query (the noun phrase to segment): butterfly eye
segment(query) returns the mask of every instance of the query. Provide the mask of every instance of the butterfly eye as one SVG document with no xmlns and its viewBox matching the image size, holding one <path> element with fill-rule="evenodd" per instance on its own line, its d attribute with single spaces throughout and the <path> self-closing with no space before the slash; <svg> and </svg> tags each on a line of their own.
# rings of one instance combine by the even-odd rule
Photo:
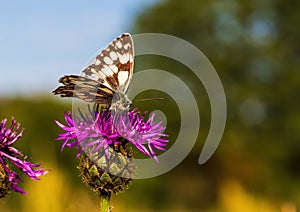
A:
<svg viewBox="0 0 300 212">
<path fill-rule="evenodd" d="M 125 102 L 122 104 L 124 108 L 129 108 L 130 107 L 130 103 L 129 102 Z"/>
</svg>

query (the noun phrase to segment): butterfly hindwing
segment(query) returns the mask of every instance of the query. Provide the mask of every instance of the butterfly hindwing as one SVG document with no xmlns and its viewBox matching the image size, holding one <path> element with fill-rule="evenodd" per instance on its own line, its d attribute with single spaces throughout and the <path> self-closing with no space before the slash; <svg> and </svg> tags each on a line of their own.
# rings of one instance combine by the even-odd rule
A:
<svg viewBox="0 0 300 212">
<path fill-rule="evenodd" d="M 101 104 L 105 104 L 109 105 L 113 96 L 114 92 L 109 88 L 94 80 L 84 77 L 73 75 L 69 75 L 60 78 L 59 81 L 65 85 L 61 86 L 60 86 L 53 91 L 53 93 L 61 96 L 62 97 L 75 97 L 83 100 L 87 102 Z"/>
</svg>

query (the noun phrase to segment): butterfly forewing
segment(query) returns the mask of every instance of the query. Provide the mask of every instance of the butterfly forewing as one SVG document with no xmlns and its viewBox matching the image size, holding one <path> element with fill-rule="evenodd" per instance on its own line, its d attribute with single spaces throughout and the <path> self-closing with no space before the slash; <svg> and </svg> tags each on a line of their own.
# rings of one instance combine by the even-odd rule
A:
<svg viewBox="0 0 300 212">
<path fill-rule="evenodd" d="M 93 63 L 86 68 L 82 71 L 83 76 L 89 77 L 99 82 L 113 90 L 118 91 L 124 93 L 127 91 L 132 75 L 134 54 L 133 49 L 133 43 L 130 34 L 123 34 L 117 38 L 111 43 L 102 51 L 97 56 Z"/>
</svg>

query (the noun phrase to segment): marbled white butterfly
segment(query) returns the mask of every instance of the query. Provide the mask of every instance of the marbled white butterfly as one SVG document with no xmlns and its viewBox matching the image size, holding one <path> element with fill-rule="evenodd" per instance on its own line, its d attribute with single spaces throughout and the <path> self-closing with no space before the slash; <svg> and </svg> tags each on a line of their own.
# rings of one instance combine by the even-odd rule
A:
<svg viewBox="0 0 300 212">
<path fill-rule="evenodd" d="M 67 75 L 60 78 L 59 82 L 63 84 L 54 90 L 53 93 L 61 96 L 62 97 L 75 97 L 90 103 L 105 104 L 110 109 L 119 109 L 124 110 L 129 108 L 131 104 L 131 100 L 126 95 L 133 73 L 134 51 L 133 42 L 130 33 L 125 33 L 118 37 L 96 56 L 96 59 L 82 71 L 82 76 L 72 75 Z"/>
</svg>

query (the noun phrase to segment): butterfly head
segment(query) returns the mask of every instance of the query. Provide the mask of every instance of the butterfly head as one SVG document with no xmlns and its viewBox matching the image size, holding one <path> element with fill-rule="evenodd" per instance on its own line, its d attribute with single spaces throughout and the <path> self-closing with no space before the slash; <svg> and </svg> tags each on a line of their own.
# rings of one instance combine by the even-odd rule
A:
<svg viewBox="0 0 300 212">
<path fill-rule="evenodd" d="M 126 96 L 126 94 L 118 92 L 115 92 L 111 103 L 110 109 L 127 110 L 129 109 L 132 103 L 130 99 Z"/>
</svg>

